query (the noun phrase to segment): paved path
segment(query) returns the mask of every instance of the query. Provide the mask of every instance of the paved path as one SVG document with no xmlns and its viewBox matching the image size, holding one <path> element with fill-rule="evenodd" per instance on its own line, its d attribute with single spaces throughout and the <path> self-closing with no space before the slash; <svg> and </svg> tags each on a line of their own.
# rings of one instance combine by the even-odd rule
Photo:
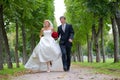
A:
<svg viewBox="0 0 120 80">
<path fill-rule="evenodd" d="M 99 73 L 93 71 L 93 69 L 79 67 L 74 65 L 75 66 L 72 66 L 71 70 L 69 72 L 59 71 L 53 71 L 49 73 L 45 72 L 34 73 L 30 74 L 26 74 L 21 76 L 11 78 L 13 79 L 11 80 L 120 80 L 120 78 L 119 78 L 112 76 L 103 74 L 99 74 Z"/>
</svg>

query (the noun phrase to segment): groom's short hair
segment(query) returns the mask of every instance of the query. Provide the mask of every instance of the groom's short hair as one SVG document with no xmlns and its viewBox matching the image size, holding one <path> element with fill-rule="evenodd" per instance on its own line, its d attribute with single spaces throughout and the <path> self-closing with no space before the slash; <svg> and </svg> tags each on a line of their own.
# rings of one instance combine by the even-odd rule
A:
<svg viewBox="0 0 120 80">
<path fill-rule="evenodd" d="M 63 17 L 66 21 L 66 17 L 65 16 L 61 16 L 60 19 L 60 21 Z"/>
</svg>

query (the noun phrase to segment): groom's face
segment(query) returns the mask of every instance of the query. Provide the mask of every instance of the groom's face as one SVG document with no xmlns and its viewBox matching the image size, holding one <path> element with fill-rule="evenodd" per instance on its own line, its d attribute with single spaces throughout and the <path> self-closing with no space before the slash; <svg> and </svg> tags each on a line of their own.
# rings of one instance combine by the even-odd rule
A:
<svg viewBox="0 0 120 80">
<path fill-rule="evenodd" d="M 63 25 L 65 22 L 66 22 L 64 18 L 61 18 L 60 20 Z"/>
</svg>

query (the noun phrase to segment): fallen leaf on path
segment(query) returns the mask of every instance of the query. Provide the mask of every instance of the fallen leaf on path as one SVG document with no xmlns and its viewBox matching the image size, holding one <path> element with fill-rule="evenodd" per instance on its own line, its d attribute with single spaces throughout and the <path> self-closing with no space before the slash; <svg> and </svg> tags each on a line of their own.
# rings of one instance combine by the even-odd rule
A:
<svg viewBox="0 0 120 80">
<path fill-rule="evenodd" d="M 79 79 L 85 79 L 83 77 L 79 77 Z"/>
<path fill-rule="evenodd" d="M 67 75 L 65 74 L 62 75 L 57 77 L 59 79 L 63 78 Z"/>
</svg>

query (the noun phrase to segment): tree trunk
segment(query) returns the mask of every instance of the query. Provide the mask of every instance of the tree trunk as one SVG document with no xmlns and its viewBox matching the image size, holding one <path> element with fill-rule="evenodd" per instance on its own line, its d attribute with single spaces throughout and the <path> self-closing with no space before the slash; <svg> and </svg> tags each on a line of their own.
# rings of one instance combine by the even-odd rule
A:
<svg viewBox="0 0 120 80">
<path fill-rule="evenodd" d="M 89 46 L 90 50 L 90 51 L 91 63 L 93 62 L 93 51 L 92 46 L 93 48 L 93 43 L 92 38 L 89 44 L 90 48 Z"/>
<path fill-rule="evenodd" d="M 78 54 L 78 58 L 77 56 L 79 62 L 81 62 L 80 52 L 79 48 L 79 44 L 77 44 L 77 48 L 78 52 L 77 50 Z"/>
<path fill-rule="evenodd" d="M 88 55 L 88 62 L 93 62 L 92 55 L 92 40 L 89 39 L 89 35 L 87 33 L 87 43 Z"/>
<path fill-rule="evenodd" d="M 118 15 L 115 16 L 116 21 L 118 29 L 119 35 L 119 41 L 120 39 L 120 10 L 118 14 Z"/>
<path fill-rule="evenodd" d="M 97 38 L 95 38 L 95 45 L 96 57 L 96 62 L 100 62 L 100 52 L 99 43 Z"/>
<path fill-rule="evenodd" d="M 116 13 L 115 17 L 118 29 L 119 35 L 119 51 L 120 49 L 120 11 L 119 9 Z M 120 50 L 119 53 L 120 55 Z"/>
<path fill-rule="evenodd" d="M 0 5 L 0 70 L 4 69 L 3 68 L 3 52 L 2 48 L 3 44 L 2 42 L 3 38 L 2 34 L 2 30 L 3 22 L 2 24 L 3 20 L 3 14 L 2 16 L 3 13 L 2 12 L 3 8 L 2 10 L 2 5 Z"/>
<path fill-rule="evenodd" d="M 18 50 L 18 23 L 16 19 L 16 38 L 15 51 L 15 55 L 16 63 L 16 67 L 19 68 L 19 63 Z"/>
<path fill-rule="evenodd" d="M 7 60 L 8 68 L 12 68 L 12 64 L 10 52 L 8 41 L 7 34 L 5 30 L 5 28 L 3 18 L 3 7 L 1 5 L 1 10 L 0 10 L 2 14 L 1 15 L 2 19 L 1 17 L 2 21 L 2 27 L 1 25 L 2 29 L 2 32 L 5 46 L 5 48 L 7 55 Z"/>
<path fill-rule="evenodd" d="M 77 44 L 78 48 L 78 60 L 79 62 L 83 62 L 83 55 L 81 49 L 82 51 L 81 46 L 82 45 Z"/>
<path fill-rule="evenodd" d="M 119 1 L 117 0 L 116 3 L 116 12 L 115 17 L 118 29 L 119 35 L 119 41 L 120 39 L 120 12 L 119 5 Z M 119 43 L 119 45 L 120 45 L 120 44 Z"/>
<path fill-rule="evenodd" d="M 74 52 L 73 57 L 73 61 L 76 62 L 76 54 Z"/>
<path fill-rule="evenodd" d="M 2 36 L 1 32 L 0 33 L 0 70 L 4 69 L 3 68 L 3 56 L 2 43 L 2 38 L 1 40 Z M 1 28 L 0 30 L 1 31 Z"/>
<path fill-rule="evenodd" d="M 104 41 L 104 35 L 103 26 L 104 28 L 103 23 L 103 18 L 100 18 L 100 22 L 101 30 L 101 51 L 103 58 L 103 63 L 107 62 L 106 61 L 105 56 L 105 54 Z"/>
<path fill-rule="evenodd" d="M 111 17 L 112 28 L 113 32 L 114 44 L 114 63 L 119 62 L 119 55 L 118 57 L 119 53 L 119 37 L 118 30 L 116 26 L 115 18 L 113 17 Z"/>
<path fill-rule="evenodd" d="M 100 54 L 99 41 L 98 42 L 99 38 L 100 30 L 100 25 L 98 31 L 99 32 L 96 32 L 95 25 L 93 25 L 92 29 L 94 40 L 95 49 L 96 55 L 96 62 L 100 62 Z"/>
<path fill-rule="evenodd" d="M 25 31 L 25 27 L 23 23 L 21 27 L 22 32 L 22 36 L 23 46 L 23 63 L 24 65 L 27 61 L 27 57 L 26 48 L 26 38 Z"/>
<path fill-rule="evenodd" d="M 81 62 L 84 62 L 84 56 L 82 50 L 82 46 L 80 44 L 80 52 L 81 58 Z"/>
</svg>

